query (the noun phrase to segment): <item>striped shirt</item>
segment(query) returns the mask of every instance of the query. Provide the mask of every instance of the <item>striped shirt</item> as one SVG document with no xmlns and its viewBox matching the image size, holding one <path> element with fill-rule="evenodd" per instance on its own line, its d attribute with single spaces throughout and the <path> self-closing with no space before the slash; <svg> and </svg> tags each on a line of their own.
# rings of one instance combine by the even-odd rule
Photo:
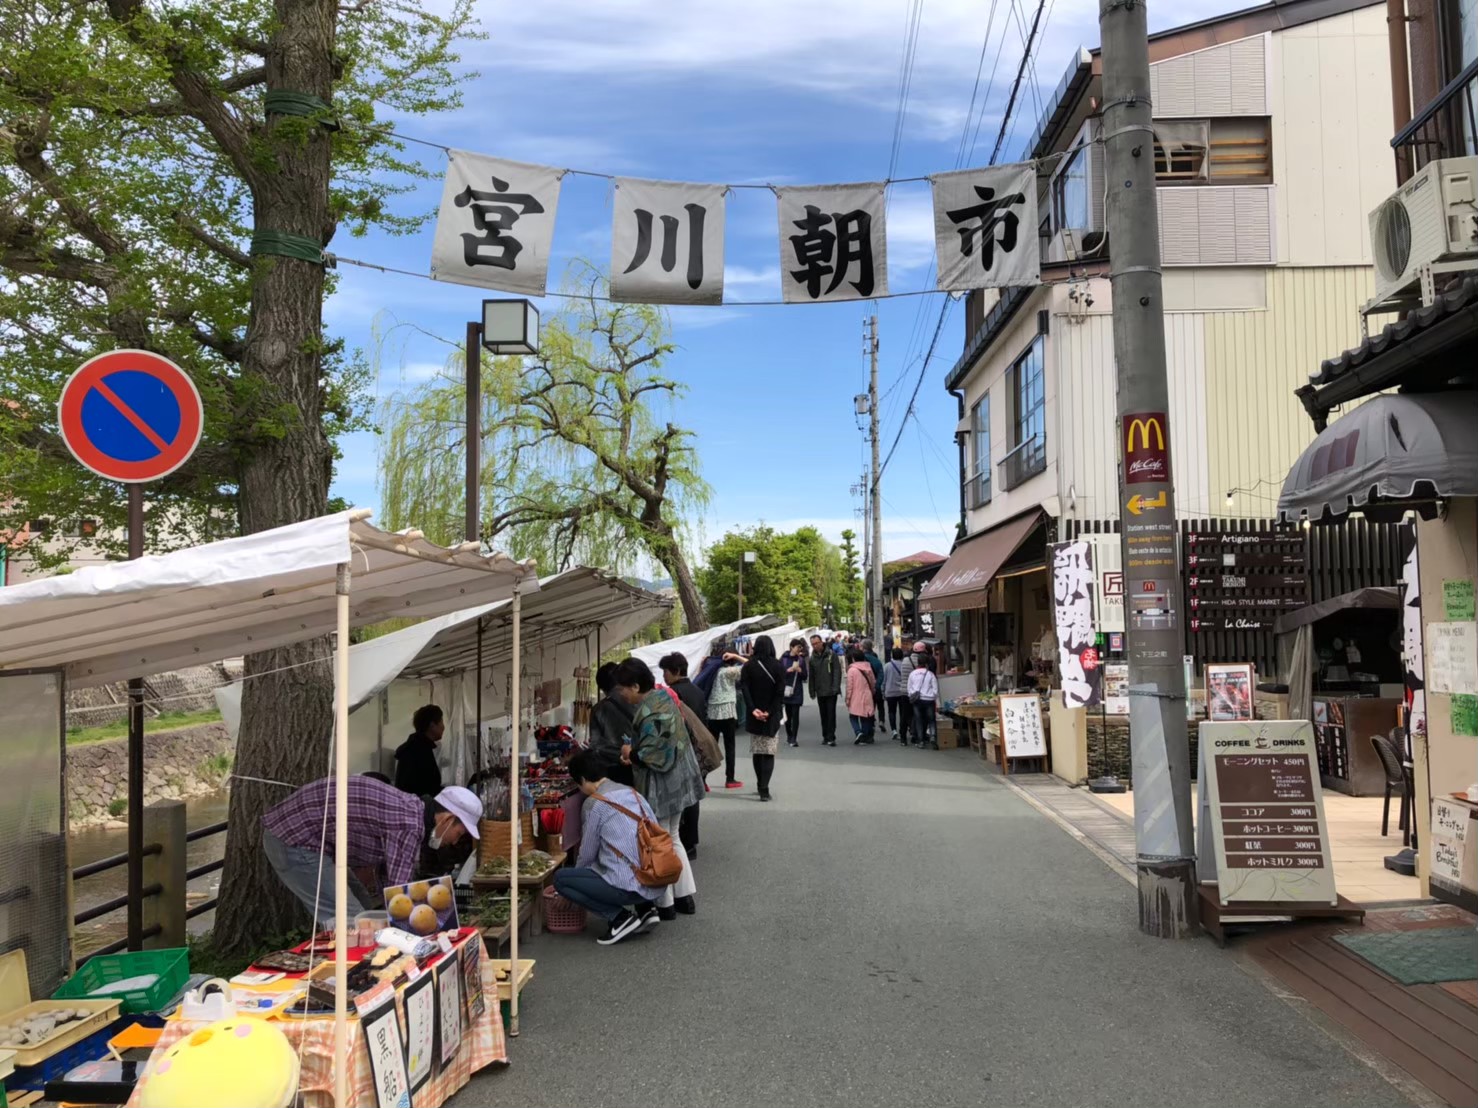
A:
<svg viewBox="0 0 1478 1108">
<path fill-rule="evenodd" d="M 583 806 L 578 866 L 592 868 L 610 885 L 651 898 L 653 893 L 636 879 L 632 866 L 640 864 L 637 821 L 608 804 L 588 797 Z M 598 787 L 598 793 L 636 814 L 654 819 L 652 810 L 645 799 L 634 789 L 607 779 Z"/>
<path fill-rule="evenodd" d="M 348 866 L 372 868 L 383 873 L 387 885 L 402 884 L 413 879 L 428 832 L 425 802 L 418 797 L 369 777 L 351 776 L 348 781 Z M 328 858 L 334 855 L 334 809 L 333 778 L 324 778 L 301 787 L 262 816 L 262 828 L 287 846 L 321 850 Z"/>
</svg>

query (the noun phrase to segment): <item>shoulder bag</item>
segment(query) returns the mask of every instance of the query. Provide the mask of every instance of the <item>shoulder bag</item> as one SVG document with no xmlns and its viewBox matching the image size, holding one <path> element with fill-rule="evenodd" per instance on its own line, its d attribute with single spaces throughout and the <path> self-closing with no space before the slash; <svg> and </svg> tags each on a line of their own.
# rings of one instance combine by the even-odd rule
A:
<svg viewBox="0 0 1478 1108">
<path fill-rule="evenodd" d="M 645 887 L 664 888 L 676 882 L 682 874 L 682 863 L 677 854 L 670 834 L 655 821 L 614 802 L 597 792 L 592 798 L 608 805 L 637 822 L 638 864 L 633 864 L 630 859 L 616 851 L 630 866 L 637 881 Z"/>
<path fill-rule="evenodd" d="M 679 702 L 679 709 L 688 729 L 697 756 L 700 772 L 705 776 L 724 764 L 724 755 L 718 743 L 704 721 L 685 703 Z"/>
</svg>

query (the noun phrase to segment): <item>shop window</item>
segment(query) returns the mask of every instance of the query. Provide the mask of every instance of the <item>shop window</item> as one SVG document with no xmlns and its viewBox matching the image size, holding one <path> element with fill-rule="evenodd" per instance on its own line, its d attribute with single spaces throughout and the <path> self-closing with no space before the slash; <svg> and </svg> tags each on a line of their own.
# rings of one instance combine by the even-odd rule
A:
<svg viewBox="0 0 1478 1108">
<path fill-rule="evenodd" d="M 1000 464 L 1003 489 L 1013 488 L 1046 468 L 1044 335 L 1038 334 L 1026 350 L 1009 369 L 1007 374 L 1011 411 L 1010 427 L 1011 449 Z"/>
<path fill-rule="evenodd" d="M 969 478 L 968 503 L 971 508 L 979 508 L 989 503 L 991 499 L 990 440 L 990 409 L 988 392 L 972 409 L 973 472 Z"/>
<path fill-rule="evenodd" d="M 1056 231 L 1068 230 L 1083 231 L 1091 228 L 1088 174 L 1088 146 L 1080 148 L 1072 154 L 1052 181 L 1051 192 L 1052 227 Z"/>
</svg>

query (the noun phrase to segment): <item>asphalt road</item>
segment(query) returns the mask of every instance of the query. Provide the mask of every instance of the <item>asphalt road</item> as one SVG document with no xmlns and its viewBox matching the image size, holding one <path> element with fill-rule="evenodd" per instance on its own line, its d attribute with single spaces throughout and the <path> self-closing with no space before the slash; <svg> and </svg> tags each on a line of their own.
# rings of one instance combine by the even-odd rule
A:
<svg viewBox="0 0 1478 1108">
<path fill-rule="evenodd" d="M 1098 859 L 984 770 L 971 752 L 903 750 L 881 736 L 875 747 L 820 748 L 810 709 L 800 750 L 781 749 L 769 804 L 759 803 L 752 789 L 713 792 L 703 805 L 696 916 L 661 925 L 653 934 L 605 949 L 588 936 L 541 936 L 520 952 L 539 961 L 534 982 L 524 993 L 520 1037 L 510 1040 L 511 1066 L 476 1076 L 454 1105 L 603 1106 L 965 1105 L 1388 1106 L 1410 1102 L 1207 940 L 1168 943 L 1138 934 L 1133 889 Z"/>
</svg>

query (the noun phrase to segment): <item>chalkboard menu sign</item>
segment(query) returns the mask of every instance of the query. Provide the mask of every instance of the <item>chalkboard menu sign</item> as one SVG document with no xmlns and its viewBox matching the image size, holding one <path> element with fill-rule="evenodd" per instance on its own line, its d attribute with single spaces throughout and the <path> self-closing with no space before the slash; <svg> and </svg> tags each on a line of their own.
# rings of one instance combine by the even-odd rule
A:
<svg viewBox="0 0 1478 1108">
<path fill-rule="evenodd" d="M 1308 721 L 1203 722 L 1198 735 L 1203 761 L 1203 819 L 1209 813 L 1220 903 L 1338 904 L 1323 805 L 1313 728 Z"/>
<path fill-rule="evenodd" d="M 1192 532 L 1186 535 L 1186 568 L 1187 598 L 1192 633 L 1207 633 L 1221 631 L 1271 630 L 1279 614 L 1307 605 L 1309 595 L 1304 537 L 1298 530 L 1241 532 Z"/>
</svg>

